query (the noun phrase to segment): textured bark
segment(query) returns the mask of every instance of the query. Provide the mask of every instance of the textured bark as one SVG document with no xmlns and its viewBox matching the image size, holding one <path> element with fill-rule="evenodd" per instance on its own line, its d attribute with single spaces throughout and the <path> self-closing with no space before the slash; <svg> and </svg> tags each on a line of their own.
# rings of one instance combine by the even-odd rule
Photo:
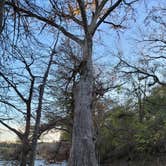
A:
<svg viewBox="0 0 166 166">
<path fill-rule="evenodd" d="M 27 162 L 27 154 L 24 152 L 23 152 L 21 157 L 20 166 L 26 166 Z"/>
<path fill-rule="evenodd" d="M 93 77 L 92 56 L 92 42 L 90 41 L 91 42 L 86 42 L 83 48 L 83 55 L 85 63 L 84 64 L 81 70 L 80 78 L 80 82 L 76 85 L 74 93 L 74 122 L 72 140 L 72 145 L 70 153 L 69 162 L 69 166 L 98 166 L 95 154 L 95 147 L 93 139 L 93 130 L 92 109 L 92 99 Z"/>
<path fill-rule="evenodd" d="M 51 66 L 53 60 L 54 52 L 54 50 L 50 55 L 50 57 L 48 65 L 43 77 L 42 84 L 40 86 L 39 91 L 38 106 L 36 112 L 36 117 L 34 130 L 33 135 L 31 147 L 31 151 L 30 155 L 29 166 L 34 166 L 34 163 L 36 155 L 37 142 L 40 134 L 39 131 L 40 124 L 41 120 L 41 116 L 42 110 L 43 100 L 44 92 L 47 80 Z M 54 47 L 55 49 L 56 44 L 56 42 Z"/>
<path fill-rule="evenodd" d="M 22 151 L 21 155 L 20 166 L 26 166 L 28 162 L 28 156 L 30 148 L 29 147 L 29 143 L 28 142 L 24 140 L 23 144 L 22 145 Z"/>
<path fill-rule="evenodd" d="M 44 76 L 45 79 L 40 87 L 39 94 L 39 98 L 38 107 L 36 111 L 36 116 L 35 127 L 34 129 L 32 142 L 31 146 L 31 150 L 29 162 L 29 166 L 34 166 L 34 163 L 36 155 L 37 142 L 38 140 L 39 130 L 41 118 L 42 106 L 43 101 L 44 89 L 46 82 L 46 80 L 48 76 L 48 73 L 46 77 L 46 79 Z"/>
<path fill-rule="evenodd" d="M 29 166 L 34 166 L 34 163 L 36 155 L 36 151 L 38 138 L 39 129 L 41 116 L 41 110 L 37 110 L 37 116 L 36 120 L 35 127 L 34 131 L 33 136 L 31 147 L 31 151 L 30 155 Z"/>
</svg>

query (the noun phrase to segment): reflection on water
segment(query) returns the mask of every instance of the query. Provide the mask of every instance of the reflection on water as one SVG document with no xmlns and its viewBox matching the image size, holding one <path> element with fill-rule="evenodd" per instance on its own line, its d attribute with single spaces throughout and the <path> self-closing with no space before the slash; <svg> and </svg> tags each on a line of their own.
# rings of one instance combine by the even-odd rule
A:
<svg viewBox="0 0 166 166">
<path fill-rule="evenodd" d="M 35 162 L 35 166 L 67 166 L 67 163 L 65 161 L 61 163 L 55 164 L 49 164 L 47 163 L 43 160 L 36 160 Z M 0 160 L 0 166 L 18 166 L 19 164 L 17 162 L 13 161 L 8 161 Z"/>
</svg>

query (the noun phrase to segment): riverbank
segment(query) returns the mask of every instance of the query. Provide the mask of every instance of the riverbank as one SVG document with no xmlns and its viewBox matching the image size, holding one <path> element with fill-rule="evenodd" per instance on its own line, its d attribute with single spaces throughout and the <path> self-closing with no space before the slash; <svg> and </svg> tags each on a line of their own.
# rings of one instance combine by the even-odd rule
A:
<svg viewBox="0 0 166 166">
<path fill-rule="evenodd" d="M 67 165 L 66 161 L 59 163 L 51 163 L 51 164 L 47 162 L 44 160 L 35 160 L 35 166 L 67 166 Z M 14 166 L 18 166 L 20 164 L 16 161 L 12 161 L 0 160 L 0 166 L 4 165 L 7 166 L 12 166 L 10 165 Z"/>
</svg>

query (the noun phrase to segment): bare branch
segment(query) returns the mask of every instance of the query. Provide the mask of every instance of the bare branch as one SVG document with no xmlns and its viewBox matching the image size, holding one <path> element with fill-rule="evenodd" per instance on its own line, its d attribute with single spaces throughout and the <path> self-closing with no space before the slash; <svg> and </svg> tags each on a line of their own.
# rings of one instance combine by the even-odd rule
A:
<svg viewBox="0 0 166 166">
<path fill-rule="evenodd" d="M 139 0 L 135 0 L 128 2 L 125 0 L 123 0 L 124 4 L 130 6 L 134 3 L 138 1 Z"/>
<path fill-rule="evenodd" d="M 147 77 L 142 77 L 142 79 L 148 78 L 149 77 L 153 78 L 154 82 L 148 85 L 151 86 L 157 83 L 161 85 L 165 86 L 166 84 L 165 82 L 161 82 L 157 75 L 156 75 L 153 73 L 148 72 L 144 70 L 130 64 L 121 58 L 118 59 L 120 59 L 120 63 L 122 63 L 126 65 L 132 69 L 134 69 L 134 71 L 122 71 L 122 72 L 130 74 L 136 73 L 140 73 L 146 76 Z"/>
<path fill-rule="evenodd" d="M 2 77 L 13 89 L 22 100 L 25 104 L 27 101 L 26 97 L 25 99 L 24 97 L 18 89 L 16 85 L 12 82 L 0 71 L 0 76 L 2 76 Z"/>
<path fill-rule="evenodd" d="M 41 16 L 32 12 L 17 6 L 17 5 L 8 1 L 6 1 L 5 4 L 6 4 L 13 7 L 18 13 L 22 13 L 26 14 L 30 17 L 35 18 L 54 27 L 59 30 L 66 36 L 70 38 L 72 40 L 76 42 L 81 45 L 82 45 L 82 40 L 77 37 L 75 37 L 77 36 L 69 32 L 62 26 L 57 24 L 52 20 L 48 18 Z"/>
<path fill-rule="evenodd" d="M 0 119 L 0 123 L 7 128 L 13 132 L 22 140 L 23 138 L 23 134 L 14 128 L 13 128 L 5 123 L 4 124 L 3 120 Z"/>
<path fill-rule="evenodd" d="M 18 108 L 13 104 L 7 101 L 0 99 L 0 103 L 2 103 L 9 106 L 13 108 L 19 112 L 25 115 L 26 115 L 26 113 L 22 111 L 22 110 Z"/>
<path fill-rule="evenodd" d="M 108 1 L 109 0 L 103 0 L 100 4 L 100 6 L 97 1 L 97 4 L 98 8 L 96 8 L 96 10 L 93 16 L 90 26 L 90 31 L 93 32 L 93 28 L 94 29 L 98 18 L 103 8 Z M 95 31 L 94 32 L 95 34 Z"/>
<path fill-rule="evenodd" d="M 113 10 L 114 12 L 114 8 L 115 9 L 120 5 L 123 0 L 117 0 L 114 4 L 109 7 L 106 12 L 99 20 L 95 26 L 92 30 L 92 34 L 94 34 L 96 30 L 100 25 Z M 104 1 L 106 0 L 102 0 Z"/>
<path fill-rule="evenodd" d="M 86 13 L 85 9 L 86 11 L 85 7 L 84 0 L 77 0 L 77 1 L 79 5 L 79 10 L 80 8 L 82 18 L 84 29 L 85 34 L 88 35 L 87 32 L 88 34 L 88 26 Z"/>
<path fill-rule="evenodd" d="M 102 22 L 108 24 L 112 25 L 112 28 L 115 29 L 126 29 L 126 27 L 121 25 L 122 24 L 116 24 L 112 22 L 108 21 L 104 21 Z"/>
<path fill-rule="evenodd" d="M 160 42 L 164 44 L 166 44 L 166 40 L 158 39 L 146 39 L 145 41 L 145 38 L 142 42 L 144 41 L 151 42 Z"/>
</svg>

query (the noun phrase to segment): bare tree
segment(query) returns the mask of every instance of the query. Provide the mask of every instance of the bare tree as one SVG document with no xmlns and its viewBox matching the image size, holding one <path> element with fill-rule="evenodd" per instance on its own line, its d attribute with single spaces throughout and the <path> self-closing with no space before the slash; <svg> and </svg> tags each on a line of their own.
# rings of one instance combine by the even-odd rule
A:
<svg viewBox="0 0 166 166">
<path fill-rule="evenodd" d="M 9 124 L 5 122 L 4 118 L 0 118 L 0 123 L 16 134 L 22 143 L 22 149 L 20 165 L 25 166 L 27 163 L 27 159 L 29 152 L 35 153 L 37 141 L 40 135 L 37 134 L 42 131 L 39 131 L 40 127 L 41 115 L 44 98 L 44 91 L 47 81 L 49 74 L 50 69 L 55 55 L 56 55 L 55 50 L 55 46 L 51 49 L 49 55 L 45 56 L 33 55 L 36 53 L 31 54 L 31 50 L 24 52 L 25 50 L 15 46 L 13 49 L 12 59 L 14 66 L 10 65 L 9 67 L 5 67 L 0 69 L 0 76 L 2 85 L 1 86 L 1 91 L 6 91 L 6 95 L 4 92 L 0 97 L 0 103 L 2 104 L 2 112 L 4 112 L 3 109 L 5 107 L 9 117 L 13 117 L 15 114 L 20 116 L 15 118 L 19 121 L 21 120 L 21 115 L 23 115 L 24 120 L 25 124 L 25 128 L 21 131 L 13 127 Z M 43 66 L 41 69 L 38 65 L 43 64 Z M 11 118 L 7 120 L 13 121 L 15 120 Z M 42 71 L 37 73 L 36 70 L 40 70 Z M 48 62 L 43 63 L 43 60 L 48 61 Z M 11 114 L 10 111 L 14 111 Z M 33 128 L 35 122 L 35 126 L 33 130 Z M 36 107 L 37 104 L 37 109 Z"/>
<path fill-rule="evenodd" d="M 80 66 L 81 59 L 80 50 L 75 43 L 74 43 L 68 39 L 61 44 L 61 45 L 58 51 L 60 52 L 58 57 L 57 58 L 55 63 L 57 64 L 58 68 L 57 72 L 56 70 L 56 76 L 53 72 L 53 78 L 56 77 L 55 80 L 58 80 L 59 83 L 54 84 L 54 79 L 49 81 L 52 95 L 55 96 L 56 100 L 57 100 L 56 105 L 54 101 L 54 103 L 60 110 L 56 112 L 58 112 L 64 117 L 63 119 L 63 123 L 60 124 L 63 126 L 67 126 L 67 130 L 63 130 L 71 135 L 71 129 L 73 126 L 74 100 L 74 96 L 73 94 L 75 90 L 75 85 L 76 87 L 79 82 L 80 70 L 79 64 Z M 96 123 L 98 123 L 97 118 L 102 114 L 98 115 L 101 111 L 99 107 L 99 103 L 102 103 L 102 101 L 106 93 L 108 93 L 115 89 L 122 86 L 124 83 L 120 84 L 116 78 L 116 72 L 114 71 L 111 73 L 110 69 L 106 69 L 101 67 L 97 65 L 92 65 L 94 66 L 93 81 L 92 106 L 92 110 L 93 122 L 95 126 L 94 129 L 93 141 L 96 143 L 98 130 L 100 125 Z M 52 120 L 53 120 L 56 113 L 51 112 L 51 115 L 48 111 L 47 116 Z M 104 109 L 102 109 L 103 113 L 104 115 Z M 58 92 L 57 94 L 57 90 L 58 88 Z M 105 79 L 102 78 L 104 77 Z"/>
<path fill-rule="evenodd" d="M 5 5 L 13 9 L 14 13 L 20 18 L 25 18 L 23 19 L 28 20 L 27 18 L 37 19 L 43 23 L 43 28 L 48 26 L 52 29 L 57 29 L 63 33 L 66 36 L 77 43 L 81 49 L 81 62 L 79 66 L 80 74 L 79 83 L 75 86 L 74 95 L 74 122 L 73 131 L 72 146 L 70 154 L 69 165 L 73 166 L 80 165 L 94 166 L 98 165 L 95 155 L 95 150 L 93 138 L 93 131 L 92 108 L 93 79 L 92 51 L 93 47 L 93 38 L 95 33 L 100 25 L 105 21 L 110 24 L 113 28 L 118 27 L 123 27 L 120 25 L 124 22 L 122 20 L 127 18 L 128 12 L 133 10 L 124 10 L 125 8 L 132 9 L 132 4 L 138 0 L 135 0 L 128 2 L 124 0 L 112 0 L 114 1 L 105 0 L 83 1 L 85 0 L 69 1 L 59 1 L 49 0 L 43 8 L 42 4 L 30 2 L 25 0 L 23 1 L 13 1 L 5 1 Z M 106 18 L 114 19 L 112 14 L 115 10 L 123 10 L 123 13 L 118 16 L 122 19 L 118 22 L 114 23 L 114 20 L 106 21 Z M 70 25 L 75 24 L 77 27 L 76 29 Z M 75 31 L 74 35 L 71 31 Z M 81 38 L 80 36 L 76 34 L 81 34 Z M 27 29 L 28 30 L 27 26 L 25 26 Z"/>
<path fill-rule="evenodd" d="M 158 84 L 165 86 L 166 84 L 164 77 L 165 77 L 165 73 L 166 55 L 165 57 L 166 51 L 166 43 L 165 34 L 166 26 L 165 21 L 163 16 L 165 15 L 165 9 L 159 5 L 158 6 L 154 6 L 147 15 L 144 20 L 144 23 L 142 27 L 142 30 L 139 30 L 139 35 L 135 36 L 134 35 L 135 41 L 135 45 L 138 49 L 133 53 L 131 53 L 137 57 L 137 61 L 134 65 L 133 62 L 126 61 L 123 56 L 119 56 L 119 64 L 122 68 L 120 70 L 127 74 L 135 74 L 139 73 L 140 77 L 138 78 L 141 80 L 148 80 L 149 84 L 149 86 L 152 86 Z"/>
</svg>

